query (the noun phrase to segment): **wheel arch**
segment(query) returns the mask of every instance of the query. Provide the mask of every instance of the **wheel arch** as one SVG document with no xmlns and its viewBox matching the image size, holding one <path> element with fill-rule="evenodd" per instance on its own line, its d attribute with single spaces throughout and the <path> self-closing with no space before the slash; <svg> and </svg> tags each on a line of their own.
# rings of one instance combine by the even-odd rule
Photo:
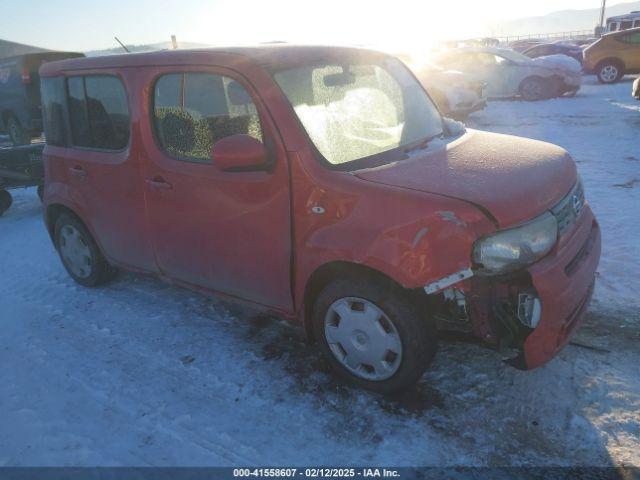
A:
<svg viewBox="0 0 640 480">
<path fill-rule="evenodd" d="M 550 82 L 549 81 L 549 77 L 545 77 L 541 75 L 535 73 L 531 73 L 533 74 L 528 75 L 522 79 L 518 85 L 518 93 L 521 94 L 523 85 L 528 81 L 533 79 L 546 83 Z"/>
<path fill-rule="evenodd" d="M 315 341 L 315 337 L 313 333 L 312 320 L 313 307 L 318 294 L 334 279 L 347 276 L 374 279 L 388 285 L 389 289 L 402 289 L 411 292 L 391 277 L 384 273 L 371 267 L 361 264 L 348 261 L 331 261 L 320 266 L 314 270 L 307 280 L 304 291 L 302 314 L 302 321 L 307 339 L 311 342 Z M 414 294 L 425 294 L 422 290 Z"/>
<path fill-rule="evenodd" d="M 597 62 L 595 67 L 596 73 L 600 70 L 601 66 L 606 63 L 614 63 L 620 66 L 623 72 L 626 68 L 624 61 L 617 57 L 605 57 Z"/>
<path fill-rule="evenodd" d="M 45 213 L 45 224 L 51 240 L 55 243 L 55 226 L 58 218 L 63 214 L 69 214 L 77 219 L 91 232 L 89 226 L 76 211 L 66 205 L 58 203 L 47 205 Z"/>
</svg>

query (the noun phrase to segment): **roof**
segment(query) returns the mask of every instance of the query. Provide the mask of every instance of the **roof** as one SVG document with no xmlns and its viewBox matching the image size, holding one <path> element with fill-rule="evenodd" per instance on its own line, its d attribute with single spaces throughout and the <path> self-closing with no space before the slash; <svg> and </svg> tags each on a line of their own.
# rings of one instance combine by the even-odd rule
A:
<svg viewBox="0 0 640 480">
<path fill-rule="evenodd" d="M 118 68 L 149 66 L 213 64 L 222 61 L 226 62 L 243 60 L 264 66 L 281 67 L 324 60 L 378 56 L 383 57 L 388 56 L 380 52 L 353 47 L 319 46 L 305 46 L 285 44 L 270 44 L 251 47 L 226 47 L 195 49 L 184 49 L 114 55 L 64 60 L 45 64 L 41 69 L 41 75 L 55 75 L 65 71 L 85 69 Z"/>
<path fill-rule="evenodd" d="M 8 58 L 22 55 L 27 54 L 48 52 L 49 50 L 42 48 L 0 39 L 0 59 Z"/>
<path fill-rule="evenodd" d="M 602 35 L 604 37 L 614 36 L 640 32 L 640 27 L 635 27 L 633 28 L 632 28 L 610 32 L 608 32 Z"/>
<path fill-rule="evenodd" d="M 629 19 L 633 19 L 640 18 L 640 11 L 632 11 L 632 12 L 625 14 L 608 17 L 605 22 L 613 21 Z"/>
<path fill-rule="evenodd" d="M 478 52 L 489 53 L 499 55 L 503 55 L 508 54 L 513 52 L 514 50 L 506 48 L 486 46 L 470 46 L 468 47 L 464 47 L 451 50 L 455 51 L 470 52 Z"/>
</svg>

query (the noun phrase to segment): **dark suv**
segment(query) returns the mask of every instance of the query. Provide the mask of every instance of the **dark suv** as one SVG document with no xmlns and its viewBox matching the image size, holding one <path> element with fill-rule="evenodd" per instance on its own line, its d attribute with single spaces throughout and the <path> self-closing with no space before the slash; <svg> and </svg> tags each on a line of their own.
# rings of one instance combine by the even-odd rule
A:
<svg viewBox="0 0 640 480">
<path fill-rule="evenodd" d="M 69 58 L 84 57 L 83 53 L 67 52 L 52 52 L 26 54 L 0 60 L 0 131 L 6 132 L 10 137 L 14 145 L 22 145 L 30 143 L 32 137 L 40 135 L 42 131 L 39 68 L 44 63 Z"/>
</svg>

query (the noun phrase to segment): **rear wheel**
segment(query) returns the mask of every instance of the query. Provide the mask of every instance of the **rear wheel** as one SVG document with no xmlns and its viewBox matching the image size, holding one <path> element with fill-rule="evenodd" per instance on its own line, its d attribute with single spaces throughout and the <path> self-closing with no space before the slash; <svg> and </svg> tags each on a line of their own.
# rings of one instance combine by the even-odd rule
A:
<svg viewBox="0 0 640 480">
<path fill-rule="evenodd" d="M 7 118 L 6 125 L 7 130 L 9 134 L 11 140 L 14 146 L 26 145 L 30 143 L 30 137 L 29 133 L 24 130 L 15 116 L 12 115 Z"/>
<path fill-rule="evenodd" d="M 388 393 L 410 387 L 417 382 L 434 358 L 437 342 L 436 330 L 433 324 L 425 315 L 420 313 L 406 292 L 377 280 L 364 277 L 348 277 L 333 281 L 321 291 L 316 300 L 313 313 L 314 333 L 333 368 L 338 374 L 360 387 L 383 393 Z"/>
<path fill-rule="evenodd" d="M 549 97 L 549 86 L 542 78 L 536 77 L 529 77 L 522 81 L 520 88 L 520 94 L 524 100 L 533 101 L 544 99 Z"/>
<path fill-rule="evenodd" d="M 614 83 L 618 81 L 622 78 L 624 72 L 622 67 L 619 62 L 611 60 L 607 60 L 600 63 L 596 69 L 597 76 L 600 83 L 606 84 L 610 84 Z"/>
<path fill-rule="evenodd" d="M 1 216 L 11 207 L 12 203 L 12 197 L 10 193 L 6 190 L 0 190 L 0 216 Z"/>
<path fill-rule="evenodd" d="M 83 286 L 92 287 L 105 283 L 113 278 L 117 272 L 115 268 L 108 264 L 88 230 L 78 218 L 69 214 L 63 214 L 56 220 L 55 231 L 55 244 L 65 269 L 74 280 Z"/>
</svg>

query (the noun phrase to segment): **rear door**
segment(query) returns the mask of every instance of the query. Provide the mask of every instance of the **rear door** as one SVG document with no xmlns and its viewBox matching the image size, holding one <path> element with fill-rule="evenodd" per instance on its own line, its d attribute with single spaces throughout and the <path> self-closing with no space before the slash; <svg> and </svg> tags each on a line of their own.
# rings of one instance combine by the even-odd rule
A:
<svg viewBox="0 0 640 480">
<path fill-rule="evenodd" d="M 290 281 L 291 255 L 291 235 L 288 167 L 284 149 L 271 118 L 252 86 L 242 77 L 230 70 L 204 67 L 198 68 L 185 67 L 181 69 L 159 69 L 150 73 L 144 83 L 148 86 L 150 111 L 143 117 L 145 142 L 144 161 L 144 174 L 149 223 L 159 268 L 166 275 L 177 280 L 280 309 L 290 309 L 292 305 Z M 247 134 L 262 141 L 268 148 L 273 167 L 269 170 L 227 172 L 219 170 L 210 160 L 210 150 L 216 141 L 233 134 Z"/>
<path fill-rule="evenodd" d="M 144 193 L 140 176 L 137 151 L 139 140 L 131 134 L 131 119 L 135 114 L 134 96 L 128 96 L 121 76 L 116 72 L 104 72 L 99 73 L 77 74 L 66 77 L 66 88 L 70 131 L 69 146 L 63 155 L 71 200 L 82 212 L 84 218 L 90 225 L 97 240 L 109 259 L 130 268 L 146 271 L 156 271 L 156 266 L 145 225 Z"/>
<path fill-rule="evenodd" d="M 622 35 L 617 39 L 623 47 L 620 52 L 621 59 L 624 63 L 627 70 L 635 70 L 640 69 L 640 32 L 633 32 Z"/>
</svg>

